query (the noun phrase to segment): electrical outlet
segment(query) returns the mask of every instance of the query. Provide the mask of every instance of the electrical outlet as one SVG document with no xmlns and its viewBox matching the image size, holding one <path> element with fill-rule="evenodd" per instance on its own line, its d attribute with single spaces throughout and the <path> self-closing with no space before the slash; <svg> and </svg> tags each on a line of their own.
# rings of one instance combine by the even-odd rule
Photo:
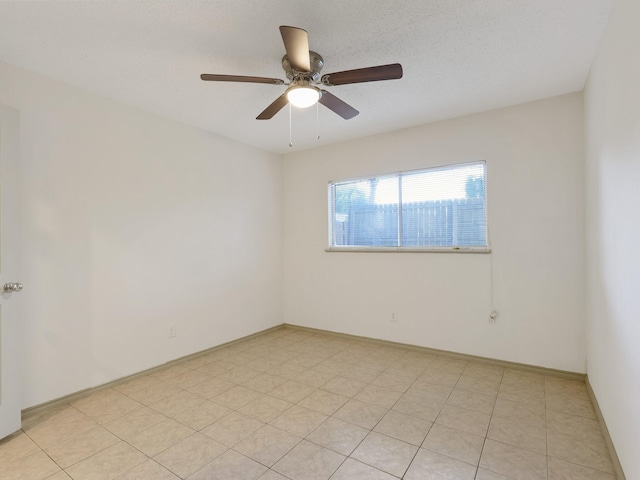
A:
<svg viewBox="0 0 640 480">
<path fill-rule="evenodd" d="M 176 331 L 177 327 L 176 324 L 170 324 L 168 328 L 168 338 L 172 338 L 176 336 Z"/>
<path fill-rule="evenodd" d="M 390 321 L 394 323 L 397 323 L 398 321 L 398 316 L 396 312 L 392 312 L 391 314 Z"/>
</svg>

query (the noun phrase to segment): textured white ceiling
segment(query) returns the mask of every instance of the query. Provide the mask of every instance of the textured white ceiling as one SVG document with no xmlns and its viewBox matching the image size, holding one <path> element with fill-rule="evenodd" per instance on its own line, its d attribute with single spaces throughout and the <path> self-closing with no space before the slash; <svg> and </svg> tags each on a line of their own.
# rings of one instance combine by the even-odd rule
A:
<svg viewBox="0 0 640 480">
<path fill-rule="evenodd" d="M 278 153 L 300 150 L 532 100 L 582 90 L 614 0 L 323 0 L 187 0 L 179 1 L 0 1 L 0 60 L 205 129 L 246 144 Z M 254 118 L 286 89 L 282 86 L 204 82 L 199 79 L 201 72 L 286 78 L 280 64 L 284 49 L 278 28 L 282 24 L 307 29 L 311 49 L 325 57 L 324 73 L 397 62 L 403 64 L 404 79 L 327 88 L 361 112 L 353 120 L 344 120 L 324 107 L 293 111 L 293 147 L 289 147 L 289 108 L 284 108 L 270 121 L 259 121 Z M 320 139 L 316 139 L 316 117 L 318 116 Z"/>
</svg>

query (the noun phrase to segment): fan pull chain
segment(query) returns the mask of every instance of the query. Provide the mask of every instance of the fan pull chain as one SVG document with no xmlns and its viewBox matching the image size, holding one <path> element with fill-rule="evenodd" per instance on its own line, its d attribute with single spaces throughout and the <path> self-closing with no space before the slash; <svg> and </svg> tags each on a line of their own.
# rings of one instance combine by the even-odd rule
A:
<svg viewBox="0 0 640 480">
<path fill-rule="evenodd" d="M 289 103 L 289 147 L 291 147 L 293 146 L 292 139 L 292 110 L 291 103 Z"/>
<path fill-rule="evenodd" d="M 316 105 L 316 127 L 317 135 L 316 139 L 318 140 L 320 139 L 319 126 L 319 102 L 317 102 Z"/>
</svg>

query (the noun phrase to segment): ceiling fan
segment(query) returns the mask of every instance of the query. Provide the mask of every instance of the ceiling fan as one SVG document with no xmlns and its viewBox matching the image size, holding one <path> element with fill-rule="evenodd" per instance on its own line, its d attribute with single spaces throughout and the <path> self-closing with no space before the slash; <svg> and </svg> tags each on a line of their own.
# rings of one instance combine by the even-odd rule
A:
<svg viewBox="0 0 640 480">
<path fill-rule="evenodd" d="M 320 103 L 345 119 L 350 119 L 359 114 L 357 110 L 326 90 L 315 85 L 331 86 L 397 79 L 402 78 L 403 72 L 402 67 L 399 63 L 356 69 L 321 75 L 320 72 L 324 65 L 324 59 L 317 53 L 309 50 L 308 35 L 304 29 L 288 26 L 279 26 L 286 52 L 282 60 L 282 66 L 290 83 L 280 79 L 262 77 L 212 74 L 202 74 L 201 79 L 205 81 L 215 81 L 257 83 L 279 85 L 288 85 L 287 90 L 255 118 L 262 120 L 270 119 L 289 103 L 302 108 L 306 108 L 316 103 Z"/>
</svg>

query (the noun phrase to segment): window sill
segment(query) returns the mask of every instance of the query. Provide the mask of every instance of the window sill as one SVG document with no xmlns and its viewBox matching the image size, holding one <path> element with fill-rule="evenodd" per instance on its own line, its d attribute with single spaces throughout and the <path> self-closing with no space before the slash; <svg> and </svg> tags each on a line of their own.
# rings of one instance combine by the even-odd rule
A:
<svg viewBox="0 0 640 480">
<path fill-rule="evenodd" d="M 366 247 L 358 246 L 356 247 L 330 247 L 325 249 L 325 252 L 343 252 L 366 253 L 461 253 L 484 254 L 491 253 L 491 247 Z"/>
</svg>

